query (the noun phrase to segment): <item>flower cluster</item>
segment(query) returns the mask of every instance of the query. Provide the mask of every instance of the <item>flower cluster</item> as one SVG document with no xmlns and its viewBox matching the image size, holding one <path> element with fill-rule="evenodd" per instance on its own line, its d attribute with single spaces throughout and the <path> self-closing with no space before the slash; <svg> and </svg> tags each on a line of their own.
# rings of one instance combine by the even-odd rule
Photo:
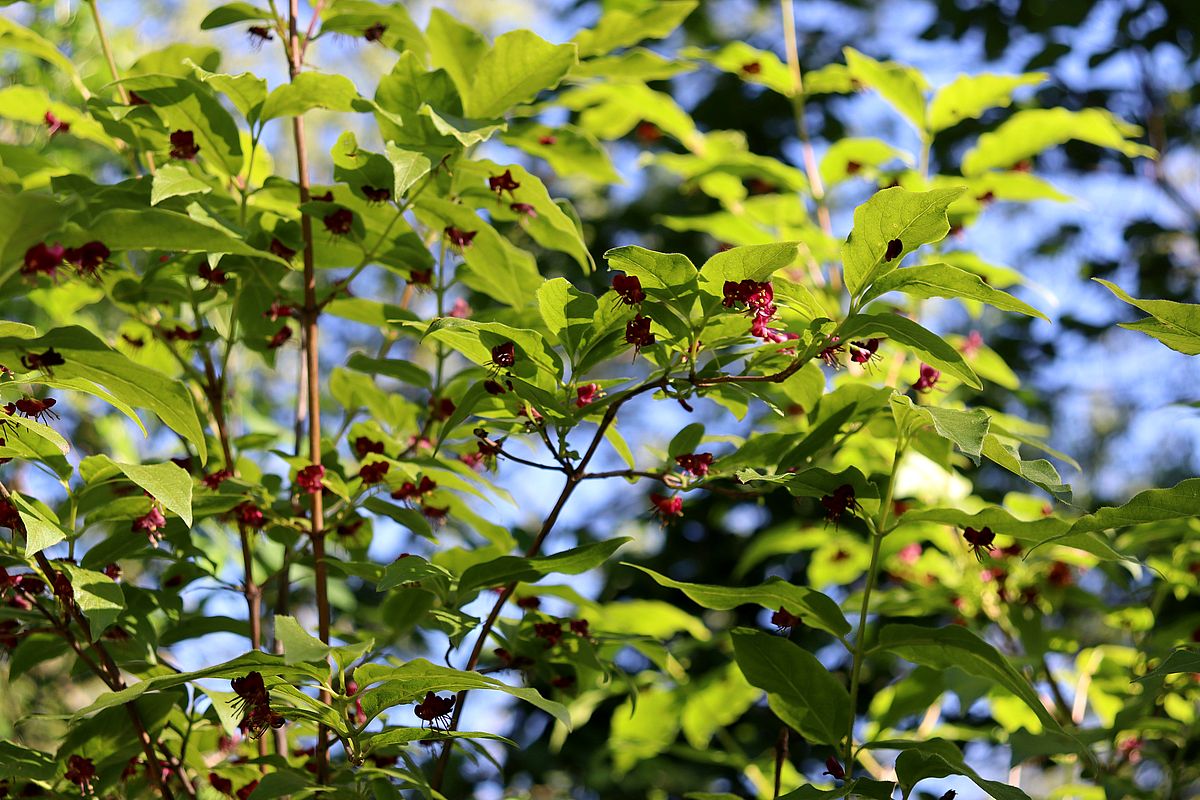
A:
<svg viewBox="0 0 1200 800">
<path fill-rule="evenodd" d="M 232 679 L 231 686 L 236 696 L 232 702 L 238 712 L 242 714 L 243 718 L 239 726 L 248 732 L 251 738 L 260 738 L 268 727 L 281 728 L 285 722 L 284 717 L 270 708 L 270 698 L 261 673 L 253 671 L 242 677 Z"/>
<path fill-rule="evenodd" d="M 778 312 L 778 307 L 774 302 L 773 287 L 769 281 L 761 282 L 748 279 L 740 281 L 725 281 L 723 285 L 723 294 L 722 305 L 727 308 L 746 306 L 747 312 L 752 319 L 750 333 L 766 342 L 775 343 L 798 339 L 798 334 L 776 330 L 768 326 Z"/>
</svg>

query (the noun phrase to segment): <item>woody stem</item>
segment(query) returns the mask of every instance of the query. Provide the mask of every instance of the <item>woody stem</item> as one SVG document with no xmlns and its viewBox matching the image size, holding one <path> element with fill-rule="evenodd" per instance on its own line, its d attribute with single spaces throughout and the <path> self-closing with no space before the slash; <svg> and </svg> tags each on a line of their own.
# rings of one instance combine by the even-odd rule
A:
<svg viewBox="0 0 1200 800">
<path fill-rule="evenodd" d="M 317 465 L 321 464 L 321 415 L 319 385 L 319 339 L 318 318 L 320 309 L 317 303 L 312 222 L 308 214 L 301 212 L 301 228 L 304 245 L 303 258 L 304 304 L 301 312 L 306 375 L 304 396 L 307 404 L 308 439 L 310 463 Z M 318 617 L 318 639 L 327 644 L 330 639 L 330 610 L 327 587 L 323 498 L 321 490 L 310 495 L 312 504 L 310 537 L 312 542 L 316 601 Z M 292 130 L 297 160 L 297 181 L 301 206 L 310 201 L 310 186 L 305 124 L 301 114 L 292 117 Z M 301 72 L 303 53 L 298 25 L 299 0 L 289 0 L 288 31 L 286 50 L 289 57 L 289 79 L 294 82 Z M 321 724 L 318 728 L 316 755 L 318 781 L 322 784 L 328 783 L 329 776 L 327 728 Z M 326 688 L 319 694 L 322 702 L 331 704 L 332 696 Z"/>
<path fill-rule="evenodd" d="M 847 777 L 852 777 L 854 753 L 854 724 L 856 720 L 858 697 L 866 640 L 866 629 L 871 595 L 878 578 L 881 545 L 891 511 L 896 477 L 906 444 L 902 436 L 897 441 L 891 470 L 888 476 L 883 497 L 880 502 L 877 518 L 871 526 L 872 549 L 862 601 L 854 646 L 851 675 L 849 720 L 845 746 L 845 768 Z"/>
</svg>

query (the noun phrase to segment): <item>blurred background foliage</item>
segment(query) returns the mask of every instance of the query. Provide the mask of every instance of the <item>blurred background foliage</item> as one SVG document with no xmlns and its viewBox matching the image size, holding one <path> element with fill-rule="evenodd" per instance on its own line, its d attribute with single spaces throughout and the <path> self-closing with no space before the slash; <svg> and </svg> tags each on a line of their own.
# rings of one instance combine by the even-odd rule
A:
<svg viewBox="0 0 1200 800">
<path fill-rule="evenodd" d="M 1112 278 L 1135 296 L 1200 302 L 1200 2 L 1151 0 L 803 0 L 797 3 L 801 62 L 806 72 L 841 61 L 844 46 L 916 65 L 938 86 L 962 71 L 1046 71 L 1050 79 L 1037 88 L 1035 106 L 1104 107 L 1141 127 L 1161 158 L 1131 160 L 1110 151 L 1072 142 L 1038 158 L 1034 171 L 1077 200 L 1073 204 L 993 205 L 967 234 L 964 246 L 1021 271 L 1041 292 L 1053 325 L 1012 314 L 972 320 L 956 308 L 943 309 L 935 329 L 963 333 L 977 329 L 1020 377 L 1025 388 L 1014 393 L 993 384 L 983 402 L 1047 426 L 1052 444 L 1077 459 L 1081 472 L 1066 469 L 1081 507 L 1122 501 L 1142 487 L 1169 485 L 1200 470 L 1200 365 L 1114 324 L 1133 316 L 1090 277 Z M 721 753 L 763 754 L 762 773 L 770 774 L 774 724 L 767 708 L 758 708 L 707 748 L 675 744 L 624 774 L 611 770 L 608 724 L 583 727 L 564 741 L 531 725 L 524 708 L 514 708 L 507 733 L 524 746 L 507 752 L 504 781 L 544 798 L 581 784 L 603 798 L 675 795 L 734 775 Z M 843 555 L 817 563 L 819 553 L 791 546 L 819 513 L 779 491 L 760 503 L 736 502 L 715 493 L 688 500 L 685 519 L 663 535 L 649 535 L 639 546 L 642 564 L 682 580 L 721 584 L 732 578 L 751 584 L 771 574 L 819 583 Z M 715 211 L 717 202 L 699 192 L 681 191 L 680 179 L 645 159 L 674 145 L 637 129 L 613 147 L 623 185 L 558 187 L 582 212 L 593 254 L 634 242 L 656 250 L 705 257 L 721 244 L 703 233 L 671 231 L 661 220 Z M 751 151 L 801 163 L 792 110 L 784 98 L 712 69 L 701 69 L 652 84 L 676 97 L 702 130 L 743 129 Z M 252 69 L 275 83 L 284 77 L 274 53 L 260 55 L 236 28 L 196 35 L 210 4 L 197 0 L 154 3 L 113 0 L 104 4 L 120 62 L 130 65 L 147 42 L 188 41 L 220 48 L 224 72 Z M 1069 631 L 1088 614 L 1143 602 L 1157 607 L 1156 628 L 1189 631 L 1200 616 L 1194 595 L 1154 594 L 1112 569 L 1057 590 L 1052 630 Z M 781 53 L 779 6 L 768 0 L 704 0 L 679 32 L 653 49 L 712 48 L 736 39 Z M 492 35 L 522 24 L 559 42 L 621 0 L 464 0 L 436 3 Z M 873 95 L 813 96 L 807 110 L 819 158 L 829 142 L 848 136 L 876 136 L 904 145 L 912 132 Z M 64 47 L 87 79 L 105 69 L 92 29 L 75 3 L 55 2 L 5 9 Z M 583 538 L 607 535 L 627 524 L 656 528 L 646 519 L 644 487 L 607 488 L 584 496 L 567 518 Z M 349 73 L 367 95 L 394 55 L 334 40 L 313 55 Z M 11 733 L 15 709 L 32 705 L 47 709 L 72 705 L 50 682 L 0 686 L 0 737 Z M 680 598 L 630 570 L 616 568 L 585 592 L 604 602 L 629 596 L 675 604 Z M 969 143 L 1013 109 L 996 109 L 937 137 L 932 163 L 956 164 Z M 55 95 L 71 89 L 34 59 L 4 59 L 0 81 L 47 85 Z M 986 686 L 954 686 L 961 704 L 942 708 L 944 719 L 969 726 L 998 711 L 965 701 L 986 694 Z M 874 187 L 848 186 L 832 195 L 835 232 L 845 234 L 850 212 Z M 695 674 L 713 671 L 725 661 L 681 638 L 676 656 Z M 678 709 L 650 709 L 637 736 L 675 736 Z M 975 491 L 993 501 L 1018 488 L 1011 477 L 984 468 Z M 328 150 L 341 131 L 327 125 L 316 134 L 316 182 L 328 179 Z M 624 434 L 631 439 L 678 428 L 683 416 L 661 426 L 659 420 L 636 420 Z M 472 782 L 496 780 L 492 765 L 483 763 L 446 789 L 454 797 Z M 285 175 L 293 155 L 286 142 L 273 141 L 267 149 Z M 101 423 L 76 432 L 76 438 L 114 441 Z M 868 676 L 864 698 L 884 691 L 891 675 Z M 668 638 L 683 623 L 664 615 L 655 634 Z M 934 700 L 914 689 L 910 712 L 919 715 Z M 5 152 L 20 146 L 20 131 L 5 129 Z M 408 2 L 415 19 L 425 20 L 430 2 Z M 1191 744 L 1173 755 L 1186 764 L 1200 757 Z M 743 607 L 738 623 L 762 625 L 765 620 Z M 616 718 L 614 702 L 595 709 L 595 719 Z M 62 320 L 76 310 L 60 307 L 37 311 Z M 52 661 L 33 670 L 44 679 L 57 675 Z M 763 544 L 760 558 L 746 551 L 750 535 Z M 571 268 L 544 262 L 543 275 Z M 532 519 L 539 509 L 533 500 L 522 512 Z M 324 346 L 338 347 L 336 330 Z M 593 275 L 597 292 L 607 276 Z"/>
</svg>

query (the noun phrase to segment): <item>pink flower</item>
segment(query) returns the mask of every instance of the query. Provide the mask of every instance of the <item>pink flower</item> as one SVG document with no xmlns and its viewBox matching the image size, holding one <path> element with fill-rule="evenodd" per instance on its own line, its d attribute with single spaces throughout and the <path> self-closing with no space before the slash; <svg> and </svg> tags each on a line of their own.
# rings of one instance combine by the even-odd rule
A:
<svg viewBox="0 0 1200 800">
<path fill-rule="evenodd" d="M 600 386 L 595 383 L 590 383 L 576 388 L 577 396 L 576 403 L 577 407 L 582 408 L 596 401 L 603 393 Z"/>
</svg>

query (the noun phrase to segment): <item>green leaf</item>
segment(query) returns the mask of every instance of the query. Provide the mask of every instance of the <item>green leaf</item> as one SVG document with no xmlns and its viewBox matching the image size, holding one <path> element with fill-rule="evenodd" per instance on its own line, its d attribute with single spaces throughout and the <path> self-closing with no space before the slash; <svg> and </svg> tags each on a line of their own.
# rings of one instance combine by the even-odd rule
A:
<svg viewBox="0 0 1200 800">
<path fill-rule="evenodd" d="M 257 785 L 246 800 L 273 800 L 277 798 L 295 795 L 302 796 L 305 790 L 312 785 L 312 779 L 297 769 L 277 769 L 263 776 L 257 781 Z"/>
<path fill-rule="evenodd" d="M 671 746 L 678 734 L 680 714 L 678 699 L 674 691 L 664 686 L 650 686 L 627 697 L 614 711 L 610 725 L 607 746 L 612 756 L 613 767 L 616 775 L 624 775 L 639 762 L 654 758 Z"/>
<path fill-rule="evenodd" d="M 388 727 L 376 733 L 365 734 L 362 738 L 363 753 L 367 754 L 379 748 L 404 745 L 418 741 L 431 742 L 457 738 L 472 739 L 485 739 L 499 741 L 513 747 L 519 746 L 514 742 L 503 736 L 491 733 L 474 731 L 441 731 L 415 727 Z"/>
<path fill-rule="evenodd" d="M 1138 493 L 1126 503 L 1117 507 L 1102 507 L 1092 514 L 1081 517 L 1073 523 L 1070 530 L 1072 534 L 1091 532 L 1161 521 L 1194 518 L 1200 511 L 1200 478 L 1190 478 L 1170 488 L 1146 490 Z"/>
<path fill-rule="evenodd" d="M 1002 441 L 994 434 L 990 433 L 985 437 L 983 455 L 988 459 L 1061 499 L 1069 501 L 1071 494 L 1071 487 L 1063 483 L 1054 466 L 1046 459 L 1025 460 L 1021 458 L 1018 447 Z"/>
<path fill-rule="evenodd" d="M 46 517 L 36 504 L 31 503 L 18 493 L 13 492 L 11 496 L 26 531 L 25 556 L 28 558 L 65 539 L 67 535 L 56 520 Z"/>
<path fill-rule="evenodd" d="M 248 3 L 242 2 L 235 2 L 219 6 L 207 14 L 200 24 L 201 30 L 208 30 L 248 21 L 271 20 L 273 16 L 269 10 L 258 8 Z"/>
<path fill-rule="evenodd" d="M 234 254 L 267 259 L 286 265 L 288 263 L 275 256 L 251 247 L 231 232 L 197 221 L 186 215 L 161 209 L 113 209 L 99 214 L 88 228 L 95 238 L 101 239 L 113 250 L 150 250 Z"/>
<path fill-rule="evenodd" d="M 674 306 L 682 313 L 688 313 L 693 303 L 699 272 L 685 255 L 660 253 L 637 246 L 624 246 L 608 250 L 604 255 L 610 270 L 618 270 L 638 278 L 644 290 L 672 301 Z"/>
<path fill-rule="evenodd" d="M 125 597 L 121 586 L 105 574 L 84 569 L 66 562 L 59 562 L 58 567 L 66 572 L 71 584 L 77 604 L 90 623 L 91 641 L 96 641 L 110 624 L 118 618 L 125 608 Z"/>
<path fill-rule="evenodd" d="M 546 162 L 559 177 L 582 176 L 603 184 L 622 183 L 621 178 L 615 169 L 608 154 L 596 138 L 588 132 L 571 125 L 564 125 L 553 128 L 538 124 L 524 124 L 501 136 L 502 141 Z"/>
<path fill-rule="evenodd" d="M 577 575 L 600 566 L 618 549 L 630 540 L 627 536 L 588 544 L 548 556 L 528 558 L 512 556 L 504 556 L 469 567 L 462 575 L 458 584 L 459 597 L 464 598 L 480 587 L 504 586 L 512 582 L 532 582 L 552 573 Z"/>
<path fill-rule="evenodd" d="M 726 44 L 716 51 L 707 51 L 694 47 L 684 48 L 680 53 L 680 57 L 704 61 L 726 73 L 737 76 L 746 82 L 765 86 L 786 97 L 791 97 L 793 93 L 793 79 L 787 67 L 774 52 L 757 49 L 744 42 L 737 41 Z M 755 64 L 757 67 L 748 71 L 744 68 Z"/>
<path fill-rule="evenodd" d="M 1152 327 L 1146 327 L 1146 319 L 1139 323 L 1121 325 L 1124 327 L 1141 331 L 1157 338 L 1171 348 L 1189 355 L 1200 354 L 1200 304 L 1190 304 L 1164 300 L 1146 300 L 1134 298 L 1114 283 L 1098 278 L 1092 279 L 1106 287 L 1121 300 L 1151 315 L 1160 325 Z"/>
<path fill-rule="evenodd" d="M 351 369 L 362 372 L 379 375 L 385 375 L 406 384 L 426 388 L 431 388 L 431 378 L 428 372 L 424 369 L 411 362 L 399 359 L 378 359 L 369 357 L 361 353 L 353 353 L 346 365 Z"/>
<path fill-rule="evenodd" d="M 149 465 L 118 463 L 103 454 L 87 457 L 80 465 L 80 472 L 89 483 L 111 477 L 119 472 L 148 493 L 168 510 L 180 517 L 187 526 L 191 527 L 193 521 L 192 510 L 193 480 L 187 471 L 171 462 Z"/>
<path fill-rule="evenodd" d="M 275 118 L 300 116 L 310 110 L 318 108 L 342 112 L 360 111 L 371 111 L 371 105 L 362 99 L 352 81 L 342 75 L 308 72 L 299 73 L 291 82 L 275 87 L 264 101 L 260 119 L 265 122 Z"/>
<path fill-rule="evenodd" d="M 576 48 L 574 44 L 552 45 L 528 30 L 518 30 L 503 34 L 497 38 L 492 48 L 478 61 L 470 89 L 463 96 L 463 110 L 467 117 L 484 119 L 501 117 L 517 104 L 532 101 L 542 90 L 554 88 L 577 61 Z"/>
<path fill-rule="evenodd" d="M 555 391 L 562 374 L 562 364 L 558 355 L 538 332 L 532 330 L 515 328 L 498 322 L 481 322 L 444 316 L 433 321 L 425 335 L 426 338 L 445 343 L 478 365 L 485 366 L 492 362 L 491 348 L 509 341 L 516 345 L 515 364 L 505 372 L 549 391 Z"/>
<path fill-rule="evenodd" d="M 156 205 L 172 197 L 208 193 L 212 191 L 209 185 L 191 175 L 185 166 L 169 163 L 158 168 L 152 180 L 151 205 Z"/>
<path fill-rule="evenodd" d="M 920 72 L 912 67 L 894 62 L 879 62 L 847 46 L 843 51 L 850 75 L 855 79 L 879 92 L 884 99 L 913 124 L 917 131 L 924 131 L 926 127 L 926 104 L 924 94 L 928 87 Z"/>
<path fill-rule="evenodd" d="M 121 82 L 127 90 L 134 91 L 154 108 L 171 130 L 183 130 L 192 132 L 201 158 L 209 164 L 217 166 L 225 175 L 234 176 L 241 174 L 244 161 L 239 130 L 233 118 L 207 84 L 190 77 L 156 74 L 127 78 Z"/>
<path fill-rule="evenodd" d="M 151 677 L 132 684 L 121 690 L 102 694 L 90 705 L 76 712 L 72 719 L 76 720 L 93 715 L 102 710 L 130 702 L 149 692 L 160 691 L 180 686 L 191 681 L 207 678 L 222 678 L 229 679 L 243 676 L 251 671 L 260 671 L 266 676 L 274 676 L 298 685 L 302 679 L 319 680 L 326 676 L 327 671 L 309 664 L 286 665 L 282 656 L 252 651 L 220 664 L 189 672 L 172 672 Z M 111 579 L 101 576 L 111 583 Z"/>
<path fill-rule="evenodd" d="M 53 780 L 57 771 L 57 763 L 52 755 L 24 747 L 10 741 L 0 741 L 0 777 L 6 778 L 48 782 Z"/>
<path fill-rule="evenodd" d="M 1078 140 L 1118 151 L 1129 157 L 1155 157 L 1156 150 L 1131 140 L 1142 134 L 1140 127 L 1123 122 L 1106 109 L 1090 108 L 1074 111 L 1062 108 L 1048 109 L 1028 109 L 1019 111 L 993 131 L 981 135 L 976 145 L 963 156 L 962 171 L 965 176 L 979 175 L 991 169 L 1010 167 L 1051 147 L 1072 140 Z"/>
<path fill-rule="evenodd" d="M 896 775 L 904 797 L 908 798 L 917 782 L 929 778 L 940 778 L 952 775 L 962 775 L 967 777 L 995 800 L 1031 800 L 1021 789 L 1003 783 L 982 778 L 964 761 L 961 753 L 953 743 L 939 738 L 919 742 L 906 742 L 892 741 L 873 743 L 869 746 L 875 749 L 903 749 L 895 764 Z"/>
<path fill-rule="evenodd" d="M 914 427 L 932 426 L 938 434 L 952 442 L 978 464 L 990 425 L 990 416 L 983 409 L 963 410 L 951 409 L 934 406 L 916 406 L 908 396 L 897 393 L 891 396 L 890 401 L 897 426 L 902 431 L 907 431 Z"/>
<path fill-rule="evenodd" d="M 534 257 L 530 253 L 515 246 L 469 208 L 438 198 L 428 197 L 426 192 L 417 202 L 416 211 L 418 218 L 439 230 L 451 225 L 461 230 L 476 233 L 472 243 L 463 249 L 462 256 L 468 268 L 459 270 L 459 276 L 468 286 L 510 306 L 521 308 L 531 301 L 544 280 L 538 271 Z"/>
<path fill-rule="evenodd" d="M 825 186 L 831 186 L 853 176 L 849 164 L 857 165 L 856 173 L 863 168 L 879 168 L 895 159 L 911 165 L 911 156 L 878 138 L 864 138 L 846 137 L 832 143 L 821 160 L 819 170 Z"/>
<path fill-rule="evenodd" d="M 433 67 L 443 69 L 448 73 L 463 96 L 469 91 L 480 62 L 489 49 L 489 43 L 483 35 L 440 8 L 434 8 L 431 12 L 426 34 Z"/>
<path fill-rule="evenodd" d="M 1008 107 L 1011 103 L 1014 92 L 1021 87 L 1039 85 L 1049 76 L 1041 72 L 1016 75 L 1001 75 L 990 73 L 971 75 L 960 75 L 953 81 L 937 90 L 929 106 L 929 130 L 935 133 L 953 126 L 966 119 L 975 119 L 991 108 Z"/>
<path fill-rule="evenodd" d="M 700 269 L 700 287 L 709 294 L 719 298 L 723 296 L 723 286 L 726 281 L 739 282 L 743 280 L 768 281 L 775 272 L 793 265 L 801 255 L 798 242 L 781 242 L 769 244 L 735 247 L 713 255 Z"/>
<path fill-rule="evenodd" d="M 936 335 L 907 318 L 893 314 L 861 314 L 849 318 L 841 330 L 842 340 L 862 339 L 874 336 L 885 336 L 908 348 L 925 362 L 977 389 L 982 389 L 982 385 L 972 369 L 966 362 L 960 352 Z"/>
<path fill-rule="evenodd" d="M 1015 312 L 1050 321 L 1042 312 L 1005 292 L 991 287 L 977 275 L 943 263 L 896 269 L 876 280 L 863 296 L 862 303 L 868 302 L 891 291 L 900 291 L 918 298 L 942 297 L 947 298 L 963 298 L 982 302 L 1002 310 Z"/>
<path fill-rule="evenodd" d="M 853 228 L 842 249 L 846 285 L 852 295 L 857 296 L 875 281 L 898 267 L 904 256 L 925 244 L 942 240 L 950 230 L 946 209 L 965 189 L 958 187 L 915 193 L 899 187 L 892 187 L 878 192 L 866 202 L 855 209 Z M 903 246 L 893 258 L 885 260 L 892 240 L 899 240 Z"/>
<path fill-rule="evenodd" d="M 1181 673 L 1193 673 L 1200 672 L 1200 652 L 1186 649 L 1172 651 L 1157 667 L 1142 676 L 1134 678 L 1135 683 L 1155 678 L 1159 678 L 1169 675 Z"/>
<path fill-rule="evenodd" d="M 913 625 L 894 623 L 885 626 L 880 633 L 879 646 L 913 663 L 944 671 L 954 667 L 1007 691 L 1025 702 L 1047 730 L 1062 734 L 1062 729 L 1042 703 L 1035 689 L 996 649 L 962 626 L 951 625 L 941 628 L 929 628 Z"/>
<path fill-rule="evenodd" d="M 607 8 L 592 28 L 579 31 L 572 40 L 578 45 L 580 58 L 606 54 L 617 49 L 630 46 L 647 39 L 662 39 L 675 30 L 698 5 L 698 0 L 658 0 L 628 7 L 614 6 Z"/>
<path fill-rule="evenodd" d="M 385 709 L 397 705 L 419 701 L 428 691 L 447 692 L 481 689 L 500 691 L 523 700 L 547 712 L 569 729 L 572 723 L 567 709 L 559 703 L 546 699 L 534 689 L 513 687 L 495 678 L 471 671 L 463 671 L 433 664 L 423 659 L 414 659 L 398 667 L 379 664 L 368 664 L 355 669 L 355 679 L 360 687 L 359 699 L 369 720 Z"/>
<path fill-rule="evenodd" d="M 418 109 L 418 114 L 429 118 L 433 126 L 441 135 L 454 137 L 463 147 L 470 147 L 488 140 L 497 133 L 506 129 L 506 124 L 502 120 L 466 118 L 458 115 L 435 111 L 432 106 L 425 104 Z"/>
<path fill-rule="evenodd" d="M 324 661 L 330 651 L 330 647 L 308 633 L 293 616 L 276 614 L 275 619 L 275 634 L 283 648 L 285 663 L 290 665 L 305 662 Z"/>
<path fill-rule="evenodd" d="M 850 722 L 850 698 L 844 686 L 808 651 L 784 638 L 748 628 L 736 628 L 731 633 L 737 663 L 749 683 L 767 692 L 770 707 L 783 722 L 811 741 L 836 746 L 846 735 Z"/>
<path fill-rule="evenodd" d="M 85 328 L 73 326 L 53 330 L 35 339 L 23 337 L 0 337 L 0 363 L 19 362 L 20 356 L 31 351 L 41 351 L 51 347 L 62 354 L 66 363 L 55 367 L 54 383 L 62 384 L 68 380 L 72 387 L 108 399 L 109 394 L 118 401 L 150 410 L 168 426 L 196 447 L 202 463 L 208 458 L 205 437 L 190 394 L 183 384 L 149 368 L 139 365 L 120 353 L 110 348 Z"/>
<path fill-rule="evenodd" d="M 428 158 L 423 154 L 403 149 L 389 142 L 386 146 L 385 152 L 388 160 L 392 166 L 394 175 L 393 192 L 393 197 L 398 199 L 404 196 L 407 191 L 422 178 L 429 174 L 432 166 Z"/>
<path fill-rule="evenodd" d="M 251 123 L 256 123 L 267 95 L 267 85 L 266 81 L 248 72 L 233 75 L 210 72 L 193 63 L 193 72 L 197 79 L 226 95 L 243 116 Z"/>
<path fill-rule="evenodd" d="M 15 50 L 26 52 L 52 64 L 66 74 L 82 95 L 86 96 L 86 89 L 73 63 L 51 42 L 28 28 L 24 27 L 8 17 L 0 16 L 0 51 Z"/>
<path fill-rule="evenodd" d="M 548 329 L 563 347 L 572 359 L 579 353 L 592 330 L 592 324 L 598 312 L 598 301 L 593 295 L 581 292 L 562 277 L 546 281 L 536 292 L 539 312 Z"/>
<path fill-rule="evenodd" d="M 1071 523 L 1056 517 L 1042 517 L 1030 520 L 1020 519 L 1001 507 L 987 507 L 972 514 L 961 509 L 941 508 L 919 509 L 906 512 L 903 517 L 906 524 L 912 522 L 937 522 L 961 528 L 972 527 L 978 529 L 989 526 L 996 534 L 1010 536 L 1031 550 L 1042 545 L 1051 543 L 1079 549 L 1106 560 L 1128 559 L 1106 540 L 1093 532 L 1083 531 L 1070 533 Z"/>
<path fill-rule="evenodd" d="M 779 578 L 772 578 L 758 586 L 748 587 L 728 587 L 688 583 L 676 581 L 647 568 L 623 562 L 623 566 L 628 566 L 641 570 L 662 586 L 681 590 L 693 601 L 707 609 L 728 610 L 747 604 L 756 604 L 772 610 L 782 608 L 802 618 L 803 624 L 827 632 L 836 637 L 844 637 L 852 630 L 837 604 L 827 596 L 815 590 L 790 584 Z"/>
</svg>

